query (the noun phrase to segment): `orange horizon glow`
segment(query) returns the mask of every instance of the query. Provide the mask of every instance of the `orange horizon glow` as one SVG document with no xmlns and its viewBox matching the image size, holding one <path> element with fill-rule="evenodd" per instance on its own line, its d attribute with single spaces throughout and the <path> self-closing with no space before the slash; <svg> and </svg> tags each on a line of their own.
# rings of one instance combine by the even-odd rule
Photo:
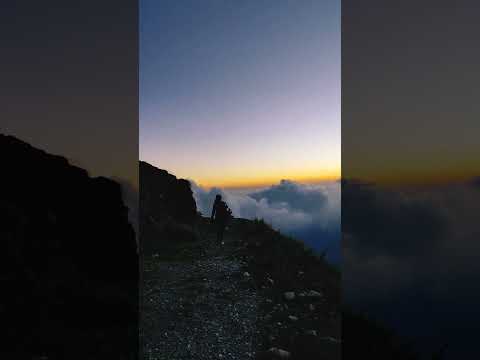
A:
<svg viewBox="0 0 480 360">
<path fill-rule="evenodd" d="M 340 157 L 336 151 L 332 150 L 321 153 L 314 150 L 304 151 L 297 147 L 298 153 L 290 156 L 285 151 L 282 155 L 270 154 L 266 151 L 255 150 L 246 155 L 233 153 L 229 156 L 223 152 L 217 156 L 213 154 L 207 158 L 195 158 L 195 154 L 189 154 L 180 161 L 174 161 L 177 159 L 157 159 L 157 154 L 149 154 L 143 160 L 159 168 L 167 171 L 178 178 L 188 179 L 205 188 L 217 187 L 228 188 L 257 187 L 278 184 L 282 179 L 306 183 L 313 183 L 336 180 L 340 179 L 341 175 Z"/>
<path fill-rule="evenodd" d="M 200 186 L 204 188 L 210 188 L 214 187 L 225 188 L 245 188 L 262 187 L 271 186 L 280 183 L 281 180 L 287 180 L 302 183 L 315 183 L 331 181 L 338 181 L 341 177 L 339 172 L 334 173 L 330 173 L 318 176 L 294 176 L 272 177 L 260 179 L 230 179 L 221 181 L 211 180 L 203 180 L 195 181 Z"/>
<path fill-rule="evenodd" d="M 223 168 L 221 172 L 215 171 L 208 171 L 204 168 L 198 169 L 193 166 L 188 169 L 181 167 L 175 169 L 168 166 L 164 166 L 154 161 L 150 161 L 142 160 L 160 169 L 165 170 L 176 177 L 189 180 L 204 188 L 210 188 L 214 187 L 225 188 L 243 188 L 264 187 L 279 184 L 281 180 L 287 180 L 306 184 L 311 183 L 315 183 L 337 181 L 341 179 L 341 171 L 339 162 L 335 161 L 320 170 L 310 164 L 296 167 L 292 167 L 280 169 L 279 167 L 261 167 L 251 166 L 246 169 L 239 167 Z"/>
<path fill-rule="evenodd" d="M 157 164 L 160 162 L 150 161 L 152 165 L 165 170 L 179 178 L 190 179 L 200 186 L 208 188 L 215 187 L 234 188 L 266 186 L 277 184 L 282 180 L 289 180 L 297 182 L 309 183 L 313 183 L 336 180 L 340 179 L 341 175 L 340 163 L 339 159 L 325 159 L 320 167 L 316 163 L 315 158 L 309 159 L 303 159 L 297 163 L 286 163 L 276 162 L 272 159 L 269 164 L 267 160 L 255 162 L 249 162 L 246 158 L 230 163 L 222 162 L 209 167 L 201 165 L 201 160 L 193 163 L 190 167 L 172 164 Z"/>
<path fill-rule="evenodd" d="M 387 187 L 408 186 L 430 186 L 466 182 L 479 175 L 472 172 L 471 174 L 461 173 L 440 174 L 436 173 L 426 174 L 416 174 L 412 173 L 394 177 L 387 174 L 361 177 L 354 177 L 357 179 L 368 182 Z M 341 172 L 324 173 L 323 175 L 270 177 L 261 179 L 232 179 L 220 181 L 214 180 L 208 180 L 194 181 L 200 186 L 204 188 L 210 188 L 214 187 L 225 188 L 242 188 L 265 187 L 277 184 L 282 180 L 288 180 L 305 184 L 338 181 L 342 179 Z"/>
</svg>

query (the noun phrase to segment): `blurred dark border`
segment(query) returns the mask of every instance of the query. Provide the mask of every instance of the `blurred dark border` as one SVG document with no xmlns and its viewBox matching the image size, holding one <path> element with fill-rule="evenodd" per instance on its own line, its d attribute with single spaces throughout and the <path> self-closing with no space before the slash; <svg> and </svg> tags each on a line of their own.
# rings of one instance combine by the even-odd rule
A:
<svg viewBox="0 0 480 360">
<path fill-rule="evenodd" d="M 0 180 L 0 237 L 2 241 L 0 313 L 3 345 L 0 350 L 0 358 L 16 359 L 138 359 L 138 253 L 137 249 L 138 165 L 138 0 L 88 0 L 76 2 L 47 0 L 7 2 L 2 3 L 0 14 L 0 31 L 2 39 L 2 54 L 0 58 L 0 161 L 3 165 Z"/>
<path fill-rule="evenodd" d="M 414 1 L 388 2 L 377 0 L 360 1 L 346 0 L 342 2 L 342 177 L 343 289 L 345 309 L 343 327 L 343 354 L 346 358 L 393 359 L 445 359 L 478 358 L 480 352 L 475 340 L 475 330 L 479 328 L 478 302 L 480 292 L 476 279 L 480 273 L 477 260 L 480 252 L 478 244 L 480 203 L 478 184 L 480 166 L 478 161 L 480 125 L 478 118 L 480 106 L 474 94 L 478 93 L 480 50 L 477 46 L 479 4 L 473 1 Z"/>
</svg>

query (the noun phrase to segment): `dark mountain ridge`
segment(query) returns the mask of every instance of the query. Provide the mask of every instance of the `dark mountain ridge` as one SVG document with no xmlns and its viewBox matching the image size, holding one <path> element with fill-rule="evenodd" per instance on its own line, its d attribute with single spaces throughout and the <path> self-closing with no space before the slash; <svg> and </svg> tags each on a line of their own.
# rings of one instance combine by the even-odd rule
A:
<svg viewBox="0 0 480 360">
<path fill-rule="evenodd" d="M 197 219 L 197 207 L 188 181 L 183 179 L 178 179 L 164 170 L 159 169 L 145 162 L 140 161 L 139 166 L 140 200 L 140 242 L 143 254 L 151 254 L 155 252 L 163 251 L 170 245 L 171 239 L 184 240 L 195 240 L 194 225 Z"/>
<path fill-rule="evenodd" d="M 128 220 L 128 209 L 123 203 L 120 184 L 103 177 L 91 178 L 85 170 L 72 165 L 63 157 L 49 154 L 13 137 L 0 134 L 0 158 L 3 170 L 0 179 L 0 232 L 4 248 L 1 261 L 2 271 L 1 286 L 3 295 L 1 300 L 2 326 L 7 332 L 2 335 L 7 345 L 0 350 L 11 359 L 28 358 L 43 355 L 51 359 L 83 359 L 136 358 L 138 293 L 138 260 L 134 230 Z"/>
</svg>

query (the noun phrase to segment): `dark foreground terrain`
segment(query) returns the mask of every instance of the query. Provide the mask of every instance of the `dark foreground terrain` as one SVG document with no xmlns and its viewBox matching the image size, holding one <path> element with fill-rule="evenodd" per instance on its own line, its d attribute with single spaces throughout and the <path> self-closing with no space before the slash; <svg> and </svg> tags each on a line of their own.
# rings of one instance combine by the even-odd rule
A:
<svg viewBox="0 0 480 360">
<path fill-rule="evenodd" d="M 162 259 L 156 256 L 146 259 L 144 263 L 145 273 L 143 311 L 141 315 L 145 337 L 145 359 L 152 359 L 252 359 L 256 348 L 258 311 L 260 300 L 259 294 L 246 277 L 242 275 L 247 268 L 246 263 L 231 255 L 234 249 L 230 241 L 222 248 L 214 246 L 211 236 L 204 241 L 182 247 L 180 254 L 170 259 Z"/>
<path fill-rule="evenodd" d="M 198 228 L 200 238 L 194 242 L 179 244 L 175 250 L 151 254 L 144 259 L 144 282 L 141 320 L 144 355 L 145 359 L 274 359 L 288 353 L 290 359 L 339 359 L 341 346 L 338 283 L 338 273 L 304 249 L 302 245 L 277 233 L 261 222 L 235 219 L 227 231 L 224 245 L 215 244 L 213 227 L 207 219 L 200 218 Z"/>
<path fill-rule="evenodd" d="M 138 260 L 134 230 L 128 220 L 128 210 L 123 203 L 120 185 L 106 178 L 93 178 L 84 170 L 69 164 L 65 158 L 48 154 L 13 137 L 0 135 L 0 161 L 3 169 L 0 178 L 0 236 L 2 249 L 0 253 L 0 277 L 1 359 L 100 359 L 136 359 L 138 355 Z"/>
<path fill-rule="evenodd" d="M 299 359 L 369 359 L 416 360 L 420 359 L 407 342 L 376 322 L 353 312 L 341 304 L 341 273 L 321 258 L 305 248 L 303 244 L 274 230 L 262 221 L 234 219 L 226 233 L 224 246 L 214 242 L 215 227 L 198 213 L 189 183 L 141 161 L 140 166 L 140 213 L 142 257 L 141 350 L 144 359 Z M 441 358 L 435 355 L 430 359 Z"/>
<path fill-rule="evenodd" d="M 145 163 L 140 163 L 140 197 L 147 206 L 141 206 L 141 243 L 144 250 L 141 315 L 141 340 L 144 359 L 283 359 L 339 359 L 341 351 L 340 326 L 340 273 L 326 262 L 305 248 L 303 244 L 277 232 L 262 221 L 234 219 L 226 232 L 224 245 L 216 244 L 214 238 L 215 229 L 209 220 L 198 215 L 189 184 Z"/>
</svg>

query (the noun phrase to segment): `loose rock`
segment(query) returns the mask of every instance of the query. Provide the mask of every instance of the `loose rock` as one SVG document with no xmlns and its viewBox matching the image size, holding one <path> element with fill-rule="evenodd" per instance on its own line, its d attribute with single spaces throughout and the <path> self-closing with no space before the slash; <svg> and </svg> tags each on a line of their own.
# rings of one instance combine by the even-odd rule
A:
<svg viewBox="0 0 480 360">
<path fill-rule="evenodd" d="M 269 349 L 269 353 L 270 353 L 276 356 L 277 358 L 282 359 L 289 359 L 291 356 L 290 352 L 289 352 L 285 350 L 274 347 L 273 347 Z"/>
<path fill-rule="evenodd" d="M 310 290 L 307 294 L 308 297 L 323 297 L 323 294 L 319 292 L 314 290 Z"/>
</svg>

